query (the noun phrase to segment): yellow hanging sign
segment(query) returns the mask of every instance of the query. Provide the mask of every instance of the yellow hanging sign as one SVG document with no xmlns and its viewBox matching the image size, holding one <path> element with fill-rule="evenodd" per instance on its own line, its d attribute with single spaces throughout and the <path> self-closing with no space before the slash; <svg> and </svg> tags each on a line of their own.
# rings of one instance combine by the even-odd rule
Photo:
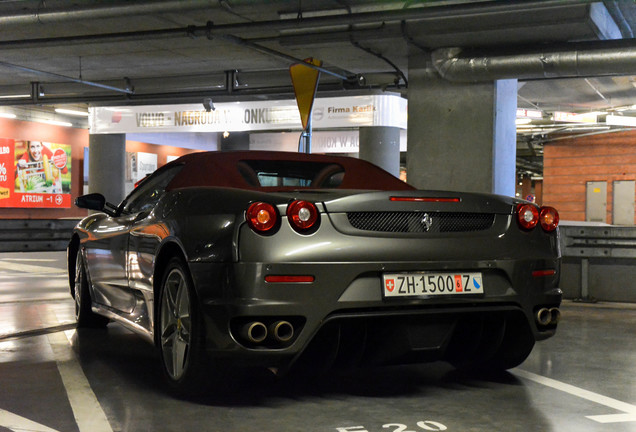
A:
<svg viewBox="0 0 636 432">
<path fill-rule="evenodd" d="M 303 128 L 306 129 L 310 118 L 320 75 L 320 71 L 310 67 L 302 63 L 291 65 L 289 69 L 299 111 Z M 322 62 L 316 59 L 308 58 L 304 62 L 317 66 L 321 66 Z"/>
</svg>

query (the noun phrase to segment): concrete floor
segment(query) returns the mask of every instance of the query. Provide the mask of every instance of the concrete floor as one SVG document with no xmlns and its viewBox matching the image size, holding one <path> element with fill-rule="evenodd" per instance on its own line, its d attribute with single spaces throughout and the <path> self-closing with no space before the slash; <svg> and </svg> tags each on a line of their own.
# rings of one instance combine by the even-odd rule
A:
<svg viewBox="0 0 636 432">
<path fill-rule="evenodd" d="M 0 431 L 82 432 L 121 431 L 328 431 L 342 432 L 419 431 L 636 431 L 636 305 L 565 303 L 557 336 L 536 346 L 529 359 L 520 367 L 496 376 L 469 376 L 456 373 L 449 365 L 439 363 L 333 373 L 317 382 L 288 379 L 277 380 L 265 374 L 195 399 L 181 401 L 169 395 L 162 386 L 158 358 L 151 346 L 116 324 L 110 324 L 106 331 L 74 331 L 73 301 L 69 298 L 63 252 L 0 254 Z"/>
</svg>

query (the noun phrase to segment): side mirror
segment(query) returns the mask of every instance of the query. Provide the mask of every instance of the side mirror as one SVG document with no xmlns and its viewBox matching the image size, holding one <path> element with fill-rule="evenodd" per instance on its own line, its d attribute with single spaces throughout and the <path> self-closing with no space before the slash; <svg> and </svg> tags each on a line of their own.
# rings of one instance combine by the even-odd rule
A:
<svg viewBox="0 0 636 432">
<path fill-rule="evenodd" d="M 76 198 L 75 203 L 77 207 L 91 210 L 104 211 L 105 206 L 106 202 L 105 198 L 102 194 L 98 193 L 92 193 L 80 196 Z"/>
</svg>

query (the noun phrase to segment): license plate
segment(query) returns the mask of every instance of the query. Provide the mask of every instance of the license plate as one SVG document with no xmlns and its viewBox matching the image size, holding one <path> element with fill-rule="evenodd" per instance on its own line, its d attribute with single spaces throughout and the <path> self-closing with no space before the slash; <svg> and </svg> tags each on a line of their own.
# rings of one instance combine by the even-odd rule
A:
<svg viewBox="0 0 636 432">
<path fill-rule="evenodd" d="M 441 273 L 423 272 L 421 273 L 401 273 L 383 274 L 383 297 L 390 297 L 427 296 L 446 295 L 483 294 L 484 290 L 482 274 L 478 272 L 460 273 Z"/>
</svg>

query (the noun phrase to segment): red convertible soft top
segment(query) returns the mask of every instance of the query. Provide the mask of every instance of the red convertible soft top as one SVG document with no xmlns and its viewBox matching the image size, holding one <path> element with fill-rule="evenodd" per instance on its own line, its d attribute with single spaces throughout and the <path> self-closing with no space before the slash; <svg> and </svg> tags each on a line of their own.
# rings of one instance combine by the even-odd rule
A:
<svg viewBox="0 0 636 432">
<path fill-rule="evenodd" d="M 208 152 L 188 154 L 166 165 L 166 167 L 182 164 L 184 168 L 175 176 L 168 186 L 168 190 L 187 187 L 207 186 L 236 188 L 268 191 L 306 188 L 310 189 L 327 188 L 371 190 L 413 190 L 414 188 L 378 167 L 366 161 L 348 157 L 303 154 L 302 153 L 256 151 L 239 151 L 235 152 Z"/>
</svg>

